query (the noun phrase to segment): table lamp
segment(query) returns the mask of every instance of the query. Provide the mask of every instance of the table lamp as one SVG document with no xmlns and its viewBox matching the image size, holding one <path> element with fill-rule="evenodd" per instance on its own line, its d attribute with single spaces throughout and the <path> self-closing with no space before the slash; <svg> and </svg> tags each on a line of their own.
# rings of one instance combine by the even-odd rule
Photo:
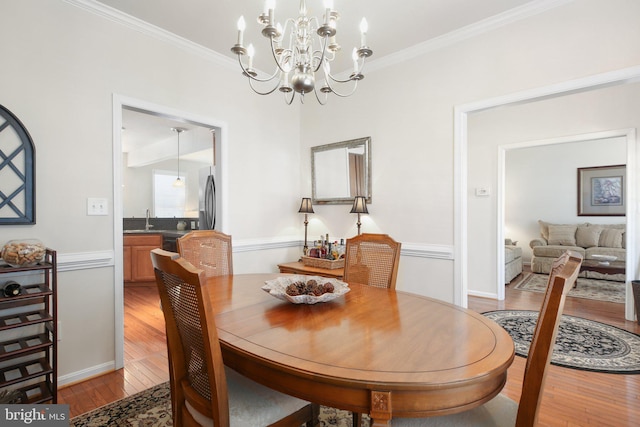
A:
<svg viewBox="0 0 640 427">
<path fill-rule="evenodd" d="M 310 198 L 303 198 L 300 206 L 299 213 L 304 213 L 304 217 L 305 235 L 304 242 L 303 253 L 306 257 L 308 251 L 307 240 L 307 235 L 308 219 L 307 215 L 314 212 Z"/>
<path fill-rule="evenodd" d="M 357 225 L 358 235 L 360 235 L 361 224 L 360 217 L 361 214 L 368 214 L 366 202 L 366 198 L 363 196 L 355 196 L 354 203 L 350 213 L 358 213 Z"/>
</svg>

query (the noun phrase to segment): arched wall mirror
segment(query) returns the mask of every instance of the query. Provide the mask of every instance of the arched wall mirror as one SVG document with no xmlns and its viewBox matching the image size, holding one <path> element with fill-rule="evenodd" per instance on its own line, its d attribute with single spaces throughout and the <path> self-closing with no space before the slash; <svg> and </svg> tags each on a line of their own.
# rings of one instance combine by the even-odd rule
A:
<svg viewBox="0 0 640 427">
<path fill-rule="evenodd" d="M 365 196 L 368 203 L 371 203 L 371 137 L 365 137 L 347 141 L 311 147 L 312 189 L 312 200 L 314 204 L 351 204 L 356 196 Z"/>
</svg>

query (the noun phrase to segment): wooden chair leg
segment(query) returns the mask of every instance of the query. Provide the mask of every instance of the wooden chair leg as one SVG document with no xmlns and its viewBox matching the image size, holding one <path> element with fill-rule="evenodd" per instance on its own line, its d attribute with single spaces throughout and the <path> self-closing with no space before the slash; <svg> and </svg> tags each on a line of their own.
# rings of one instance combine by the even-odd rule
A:
<svg viewBox="0 0 640 427">
<path fill-rule="evenodd" d="M 361 427 L 362 421 L 362 414 L 354 412 L 352 413 L 353 423 L 353 427 Z"/>
<path fill-rule="evenodd" d="M 304 427 L 315 427 L 319 426 L 319 421 L 320 405 L 316 403 L 311 403 L 312 416 L 311 420 L 306 423 Z"/>
</svg>

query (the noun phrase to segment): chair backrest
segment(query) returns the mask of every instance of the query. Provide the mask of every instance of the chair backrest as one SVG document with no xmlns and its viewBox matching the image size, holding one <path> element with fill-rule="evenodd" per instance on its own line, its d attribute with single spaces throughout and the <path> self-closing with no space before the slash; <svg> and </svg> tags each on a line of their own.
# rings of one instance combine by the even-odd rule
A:
<svg viewBox="0 0 640 427">
<path fill-rule="evenodd" d="M 153 249 L 151 255 L 165 320 L 169 358 L 172 408 L 175 426 L 193 425 L 194 421 L 186 407 L 187 403 L 200 413 L 214 420 L 215 427 L 229 427 L 229 406 L 225 372 L 214 317 L 207 314 L 212 312 L 207 287 L 201 285 L 207 281 L 203 271 L 194 267 L 176 254 L 159 249 Z"/>
<path fill-rule="evenodd" d="M 582 257 L 578 252 L 567 251 L 561 256 L 555 260 L 550 273 L 546 291 L 540 312 L 526 362 L 523 383 L 522 393 L 518 408 L 516 427 L 532 426 L 536 425 L 539 408 L 547 370 L 550 362 L 567 293 L 572 287 L 578 275 L 582 261 Z"/>
<path fill-rule="evenodd" d="M 364 233 L 347 240 L 346 245 L 344 275 L 344 281 L 359 283 L 377 287 L 395 289 L 399 263 L 401 244 L 385 234 Z"/>
<path fill-rule="evenodd" d="M 231 236 L 214 230 L 194 230 L 177 239 L 177 248 L 179 254 L 197 268 L 204 270 L 206 277 L 209 277 L 233 274 L 232 254 L 232 240 Z"/>
</svg>

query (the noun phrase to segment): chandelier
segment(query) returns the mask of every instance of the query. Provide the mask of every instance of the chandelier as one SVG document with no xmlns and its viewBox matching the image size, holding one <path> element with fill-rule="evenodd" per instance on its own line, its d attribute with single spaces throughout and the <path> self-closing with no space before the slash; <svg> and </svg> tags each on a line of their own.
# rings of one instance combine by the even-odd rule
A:
<svg viewBox="0 0 640 427">
<path fill-rule="evenodd" d="M 297 92 L 300 96 L 300 100 L 304 103 L 304 95 L 313 91 L 319 103 L 325 105 L 329 92 L 341 97 L 350 96 L 356 91 L 358 81 L 364 78 L 362 71 L 366 58 L 372 55 L 372 50 L 366 45 L 367 21 L 363 18 L 360 25 L 361 37 L 359 49 L 354 47 L 352 52 L 353 70 L 348 77 L 340 79 L 331 73 L 331 63 L 341 48 L 336 39 L 336 24 L 340 16 L 333 8 L 333 0 L 324 0 L 325 13 L 322 20 L 308 16 L 305 0 L 300 0 L 299 17 L 286 19 L 284 27 L 274 21 L 275 0 L 265 0 L 265 12 L 258 16 L 257 21 L 263 26 L 262 35 L 270 40 L 271 51 L 276 64 L 274 73 L 265 77 L 259 76 L 253 66 L 254 49 L 252 44 L 245 48 L 243 44 L 243 38 L 246 24 L 242 15 L 238 21 L 238 41 L 230 50 L 236 54 L 244 76 L 248 77 L 249 83 L 253 91 L 261 95 L 268 95 L 278 90 L 283 93 L 287 104 L 291 104 Z M 248 56 L 247 64 L 242 63 L 244 54 Z M 347 88 L 341 93 L 338 89 Z"/>
</svg>

